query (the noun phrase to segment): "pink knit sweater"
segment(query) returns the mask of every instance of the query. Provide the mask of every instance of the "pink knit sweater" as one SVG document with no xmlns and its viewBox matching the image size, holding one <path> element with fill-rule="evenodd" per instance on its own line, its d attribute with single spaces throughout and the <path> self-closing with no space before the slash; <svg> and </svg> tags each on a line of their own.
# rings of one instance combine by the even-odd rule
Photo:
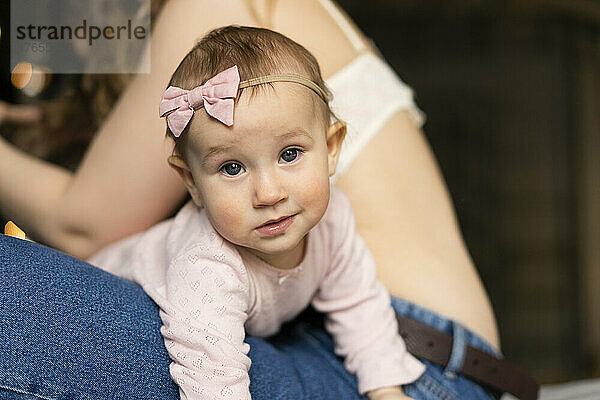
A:
<svg viewBox="0 0 600 400">
<path fill-rule="evenodd" d="M 251 363 L 248 357 L 249 345 L 244 342 L 245 335 L 268 336 L 277 332 L 282 323 L 293 318 L 310 304 L 326 315 L 326 328 L 334 338 L 336 353 L 344 357 L 347 370 L 356 375 L 361 394 L 380 387 L 404 384 L 416 380 L 424 370 L 424 365 L 407 352 L 398 331 L 388 292 L 376 279 L 374 260 L 356 231 L 349 201 L 339 190 L 332 188 L 329 206 L 322 220 L 309 232 L 304 260 L 292 270 L 280 270 L 266 263 L 245 249 L 226 241 L 213 229 L 204 211 L 189 202 L 175 217 L 156 226 L 145 232 L 123 240 L 93 256 L 89 262 L 115 274 L 138 283 L 160 307 L 166 347 L 173 361 L 170 368 L 171 375 L 179 386 L 181 399 L 250 399 L 248 373 Z"/>
</svg>

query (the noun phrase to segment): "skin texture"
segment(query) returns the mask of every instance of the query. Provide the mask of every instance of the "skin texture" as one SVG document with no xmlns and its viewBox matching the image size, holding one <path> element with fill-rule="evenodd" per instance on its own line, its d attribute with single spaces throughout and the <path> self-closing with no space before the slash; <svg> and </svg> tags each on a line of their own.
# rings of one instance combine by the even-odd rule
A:
<svg viewBox="0 0 600 400">
<path fill-rule="evenodd" d="M 317 0 L 281 0 L 276 3 L 269 19 L 260 14 L 258 19 L 249 10 L 247 2 L 239 0 L 169 0 L 154 25 L 151 41 L 151 73 L 135 76 L 96 136 L 78 170 L 74 173 L 33 158 L 15 149 L 0 139 L 0 211 L 33 238 L 84 259 L 113 241 L 147 228 L 173 213 L 185 198 L 186 188 L 165 161 L 171 153 L 171 146 L 164 140 L 165 124 L 157 115 L 158 102 L 174 69 L 199 37 L 212 28 L 229 24 L 256 25 L 270 19 L 272 28 L 304 45 L 318 60 L 324 77 L 328 78 L 357 57 L 358 53 Z M 456 320 L 488 340 L 492 346 L 499 348 L 497 329 L 490 303 L 463 241 L 443 179 L 423 134 L 412 122 L 406 112 L 399 110 L 367 145 L 348 170 L 336 183 L 350 199 L 356 216 L 357 229 L 371 250 L 377 264 L 379 277 L 392 293 Z"/>
<path fill-rule="evenodd" d="M 422 131 L 415 127 L 406 112 L 400 112 L 390 119 L 380 132 L 359 155 L 350 168 L 336 183 L 350 199 L 355 214 L 357 229 L 374 255 L 377 265 L 378 278 L 387 286 L 391 293 L 428 308 L 461 323 L 488 340 L 493 347 L 499 348 L 499 340 L 492 309 L 474 265 L 463 241 L 450 198 L 437 164 Z M 372 206 L 373 198 L 377 199 L 378 206 Z"/>
</svg>

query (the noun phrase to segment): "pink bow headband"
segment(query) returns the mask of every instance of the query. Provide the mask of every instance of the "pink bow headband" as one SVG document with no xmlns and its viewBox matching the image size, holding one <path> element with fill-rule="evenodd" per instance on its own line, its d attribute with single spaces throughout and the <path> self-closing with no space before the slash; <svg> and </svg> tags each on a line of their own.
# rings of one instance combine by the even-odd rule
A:
<svg viewBox="0 0 600 400">
<path fill-rule="evenodd" d="M 175 137 L 179 137 L 191 119 L 195 109 L 203 107 L 209 115 L 228 126 L 233 125 L 234 100 L 239 89 L 262 84 L 281 81 L 298 83 L 307 87 L 312 90 L 327 103 L 329 98 L 318 85 L 303 76 L 291 74 L 276 74 L 259 77 L 240 82 L 238 67 L 234 66 L 219 73 L 198 87 L 188 90 L 173 86 L 169 86 L 163 95 L 159 107 L 159 115 L 166 118 L 168 126 Z"/>
</svg>

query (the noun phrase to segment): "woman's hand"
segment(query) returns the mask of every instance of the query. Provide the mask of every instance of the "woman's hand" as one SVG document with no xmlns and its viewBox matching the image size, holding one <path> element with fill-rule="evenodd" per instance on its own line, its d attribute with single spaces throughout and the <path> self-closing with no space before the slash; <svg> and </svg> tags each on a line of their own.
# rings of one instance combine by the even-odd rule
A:
<svg viewBox="0 0 600 400">
<path fill-rule="evenodd" d="M 41 114 L 40 110 L 37 106 L 21 105 L 16 105 L 10 104 L 0 100 L 0 125 L 6 122 L 23 123 L 31 123 L 39 121 Z"/>
<path fill-rule="evenodd" d="M 392 387 L 385 387 L 373 390 L 367 393 L 368 398 L 371 400 L 415 400 L 410 397 L 406 396 L 403 392 L 401 386 L 394 386 Z"/>
</svg>

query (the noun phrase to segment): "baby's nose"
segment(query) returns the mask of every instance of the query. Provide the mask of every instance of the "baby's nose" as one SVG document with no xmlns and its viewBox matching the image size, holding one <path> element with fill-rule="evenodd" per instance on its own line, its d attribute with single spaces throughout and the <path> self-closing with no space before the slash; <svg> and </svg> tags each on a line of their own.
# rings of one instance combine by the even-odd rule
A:
<svg viewBox="0 0 600 400">
<path fill-rule="evenodd" d="M 253 203 L 254 207 L 270 206 L 275 204 L 288 198 L 288 195 L 286 190 L 280 179 L 273 173 L 263 172 L 256 176 L 254 187 L 254 196 Z"/>
</svg>

